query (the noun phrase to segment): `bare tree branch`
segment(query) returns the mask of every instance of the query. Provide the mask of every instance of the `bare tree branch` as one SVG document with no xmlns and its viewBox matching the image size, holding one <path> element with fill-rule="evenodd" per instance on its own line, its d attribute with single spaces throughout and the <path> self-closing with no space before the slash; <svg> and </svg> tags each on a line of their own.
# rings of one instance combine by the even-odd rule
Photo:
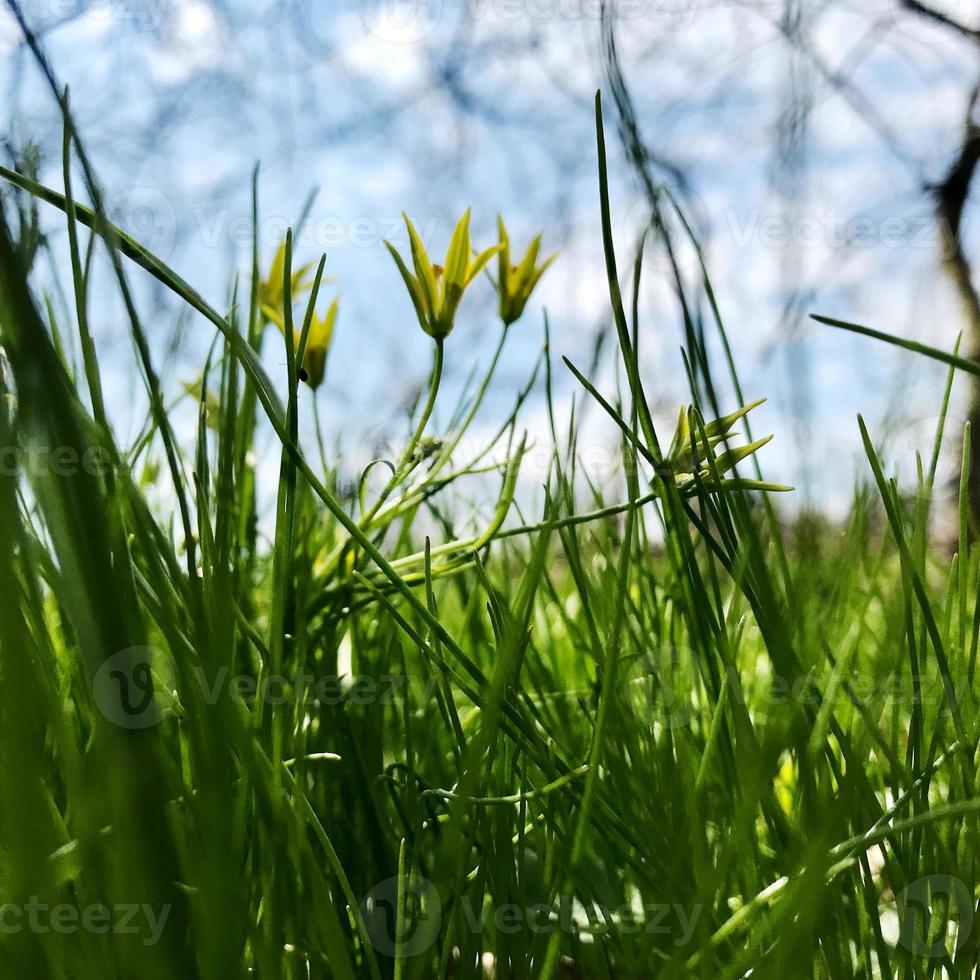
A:
<svg viewBox="0 0 980 980">
<path fill-rule="evenodd" d="M 900 0 L 902 6 L 907 10 L 953 30 L 976 43 L 980 43 L 980 30 L 967 26 L 944 13 L 916 0 Z"/>
</svg>

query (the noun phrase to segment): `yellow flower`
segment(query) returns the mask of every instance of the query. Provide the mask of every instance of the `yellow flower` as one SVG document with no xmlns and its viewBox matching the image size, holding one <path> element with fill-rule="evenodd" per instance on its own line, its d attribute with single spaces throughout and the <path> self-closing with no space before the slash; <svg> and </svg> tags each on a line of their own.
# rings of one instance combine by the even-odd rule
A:
<svg viewBox="0 0 980 980">
<path fill-rule="evenodd" d="M 327 356 L 331 342 L 339 305 L 339 297 L 335 297 L 323 318 L 313 311 L 302 364 L 299 371 L 300 379 L 306 382 L 315 390 L 323 381 Z M 274 323 L 284 335 L 286 330 L 285 288 L 286 240 L 285 237 L 279 246 L 268 273 L 258 286 L 258 305 L 265 323 Z M 301 300 L 310 292 L 316 280 L 315 263 L 308 263 L 291 272 L 291 297 L 293 301 Z M 301 331 L 300 325 L 294 318 L 294 338 L 298 354 Z M 331 281 L 321 277 L 321 283 Z"/>
<path fill-rule="evenodd" d="M 497 286 L 499 298 L 499 314 L 505 326 L 509 326 L 522 316 L 531 293 L 544 273 L 557 256 L 557 253 L 551 256 L 540 265 L 536 265 L 542 236 L 538 234 L 531 242 L 522 260 L 516 265 L 511 264 L 510 247 L 509 238 L 502 217 L 498 215 L 498 228 L 500 243 L 498 255 L 498 277 Z"/>
<path fill-rule="evenodd" d="M 335 297 L 323 318 L 314 310 L 305 348 L 302 367 L 300 369 L 300 379 L 308 383 L 315 391 L 323 381 L 327 356 L 331 342 L 339 306 L 339 297 Z"/>
<path fill-rule="evenodd" d="M 285 297 L 285 271 L 286 241 L 283 239 L 272 262 L 267 277 L 258 284 L 258 306 L 265 320 L 276 324 L 284 331 L 285 325 L 284 313 Z M 310 273 L 315 267 L 315 263 L 308 263 L 293 271 L 291 277 L 291 291 L 293 300 L 297 300 L 310 290 L 315 277 Z"/>
<path fill-rule="evenodd" d="M 498 244 L 472 257 L 469 228 L 470 212 L 468 208 L 455 227 L 443 266 L 432 263 L 414 226 L 408 217 L 403 214 L 410 238 L 414 275 L 398 252 L 389 242 L 385 242 L 400 271 L 410 295 L 422 329 L 438 341 L 442 341 L 453 329 L 456 312 L 465 289 L 501 248 Z"/>
</svg>

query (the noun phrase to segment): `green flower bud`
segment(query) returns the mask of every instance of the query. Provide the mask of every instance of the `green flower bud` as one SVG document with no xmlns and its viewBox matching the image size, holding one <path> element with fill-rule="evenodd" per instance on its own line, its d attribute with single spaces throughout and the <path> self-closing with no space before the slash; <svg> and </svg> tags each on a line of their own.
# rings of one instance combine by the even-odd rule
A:
<svg viewBox="0 0 980 980">
<path fill-rule="evenodd" d="M 557 254 L 552 255 L 540 265 L 536 265 L 541 241 L 540 233 L 533 239 L 520 263 L 515 265 L 511 262 L 509 238 L 502 217 L 498 215 L 498 228 L 500 244 L 498 255 L 498 272 L 497 287 L 499 299 L 499 316 L 506 327 L 517 321 L 523 314 L 531 293 L 546 270 L 556 258 Z"/>
</svg>

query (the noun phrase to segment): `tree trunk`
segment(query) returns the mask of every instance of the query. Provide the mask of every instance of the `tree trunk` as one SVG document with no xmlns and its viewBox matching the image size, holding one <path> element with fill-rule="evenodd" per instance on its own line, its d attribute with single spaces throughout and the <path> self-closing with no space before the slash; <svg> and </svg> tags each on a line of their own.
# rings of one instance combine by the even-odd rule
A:
<svg viewBox="0 0 980 980">
<path fill-rule="evenodd" d="M 964 252 L 961 236 L 961 223 L 972 180 L 980 158 L 980 128 L 974 119 L 980 88 L 974 88 L 969 101 L 962 144 L 959 153 L 942 182 L 935 189 L 935 210 L 938 224 L 942 266 L 957 292 L 966 323 L 966 357 L 980 362 L 980 297 L 972 280 L 970 264 Z M 976 527 L 980 527 L 980 379 L 972 375 L 967 413 L 970 424 L 970 468 L 968 490 L 971 513 Z"/>
</svg>

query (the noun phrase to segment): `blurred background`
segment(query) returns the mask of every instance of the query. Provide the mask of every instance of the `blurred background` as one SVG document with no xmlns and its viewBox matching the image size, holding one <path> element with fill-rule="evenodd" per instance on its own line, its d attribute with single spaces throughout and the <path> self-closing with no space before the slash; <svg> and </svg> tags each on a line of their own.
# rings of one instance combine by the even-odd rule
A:
<svg viewBox="0 0 980 980">
<path fill-rule="evenodd" d="M 428 375 L 431 353 L 383 240 L 407 247 L 400 211 L 410 213 L 431 251 L 442 255 L 458 214 L 472 205 L 475 244 L 491 244 L 499 210 L 518 245 L 543 230 L 545 252 L 561 252 L 510 339 L 493 394 L 480 416 L 486 433 L 494 431 L 529 375 L 543 340 L 543 307 L 549 316 L 560 411 L 584 399 L 557 356 L 564 353 L 612 394 L 616 373 L 599 223 L 593 95 L 604 88 L 617 245 L 624 270 L 651 211 L 619 138 L 620 118 L 608 85 L 613 43 L 649 169 L 680 201 L 701 240 L 747 397 L 769 397 L 755 426 L 777 436 L 761 457 L 767 477 L 798 487 L 782 504 L 842 513 L 864 463 L 855 417 L 859 410 L 906 476 L 914 475 L 914 452 L 928 455 L 942 394 L 942 367 L 810 321 L 815 311 L 950 348 L 964 330 L 963 351 L 980 349 L 971 301 L 970 261 L 980 248 L 968 192 L 980 145 L 972 117 L 980 68 L 980 0 L 624 0 L 609 3 L 603 25 L 599 0 L 25 0 L 21 7 L 71 94 L 72 107 L 116 219 L 221 308 L 227 306 L 234 274 L 249 275 L 252 167 L 260 163 L 260 241 L 266 263 L 314 190 L 317 194 L 297 246 L 297 260 L 312 261 L 325 251 L 329 276 L 320 305 L 339 292 L 341 308 L 319 411 L 334 441 L 370 454 L 398 426 Z M 61 120 L 10 12 L 0 3 L 0 153 L 8 166 L 37 162 L 42 183 L 61 188 Z M 683 322 L 665 255 L 656 249 L 646 256 L 640 320 L 647 389 L 670 426 L 687 389 L 682 360 Z M 162 374 L 175 391 L 200 373 L 214 330 L 138 272 L 132 276 Z M 136 436 L 147 414 L 122 311 L 105 276 L 105 301 L 93 304 L 92 322 L 120 431 Z M 489 359 L 498 336 L 490 288 L 469 293 L 447 348 L 448 379 L 442 421 L 474 366 Z M 46 242 L 35 272 L 58 298 L 54 269 L 66 270 L 64 218 L 48 209 L 39 215 Z M 616 446 L 593 406 L 582 419 L 581 448 Z M 543 399 L 535 396 L 522 416 L 531 433 L 547 434 Z M 968 413 L 969 388 L 961 381 L 954 392 L 954 434 Z M 269 335 L 264 357 L 272 372 L 285 370 L 281 339 Z M 682 246 L 678 261 L 687 275 L 697 273 L 694 250 Z M 606 476 L 601 450 L 592 456 L 599 480 Z M 957 439 L 939 476 L 952 473 Z"/>
</svg>

